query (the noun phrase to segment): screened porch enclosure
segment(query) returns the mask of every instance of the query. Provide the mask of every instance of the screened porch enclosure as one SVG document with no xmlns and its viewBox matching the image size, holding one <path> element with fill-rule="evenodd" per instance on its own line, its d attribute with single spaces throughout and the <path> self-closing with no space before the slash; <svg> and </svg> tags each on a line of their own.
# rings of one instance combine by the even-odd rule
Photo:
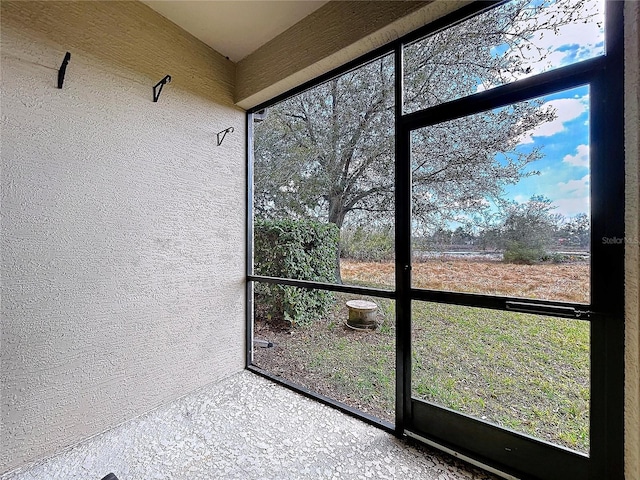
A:
<svg viewBox="0 0 640 480">
<path fill-rule="evenodd" d="M 619 11 L 614 3 L 588 3 L 580 10 L 566 2 L 516 2 L 468 7 L 318 79 L 249 111 L 249 250 L 249 368 L 389 430 L 449 448 L 506 473 L 544 478 L 587 478 L 607 469 L 601 459 L 621 452 L 604 446 L 605 431 L 613 432 L 600 405 L 610 394 L 608 362 L 601 355 L 620 332 L 622 252 L 606 248 L 598 240 L 623 227 L 622 198 L 611 187 L 624 175 L 619 137 L 608 127 L 616 115 L 610 104 L 618 102 L 610 85 L 617 71 L 615 49 Z M 356 300 L 372 307 L 368 328 L 354 328 L 348 303 Z"/>
</svg>

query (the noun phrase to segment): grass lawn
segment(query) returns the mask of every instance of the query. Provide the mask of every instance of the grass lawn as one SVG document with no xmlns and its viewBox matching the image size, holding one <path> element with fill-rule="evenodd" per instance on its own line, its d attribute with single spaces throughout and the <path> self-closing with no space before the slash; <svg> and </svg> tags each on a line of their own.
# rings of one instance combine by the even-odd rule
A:
<svg viewBox="0 0 640 480">
<path fill-rule="evenodd" d="M 484 309 L 414 301 L 412 324 L 413 396 L 555 443 L 584 452 L 588 452 L 589 362 L 589 326 L 587 322 Z M 392 300 L 367 298 L 379 304 L 378 317 L 381 327 L 375 332 L 354 331 L 343 325 L 348 313 L 344 302 L 359 296 L 336 294 L 333 311 L 323 320 L 305 328 L 277 328 L 261 321 L 259 314 L 261 298 L 256 298 L 255 338 L 269 339 L 277 345 L 273 348 L 255 348 L 254 363 L 266 370 L 379 417 L 393 422 L 395 398 L 395 306 Z M 581 263 L 574 269 L 562 265 L 545 265 L 546 286 L 558 285 L 552 268 L 557 266 L 557 276 L 564 278 L 574 276 L 576 285 L 586 280 L 574 271 L 588 272 Z M 511 274 L 493 278 L 491 289 L 509 295 Z M 468 264 L 468 279 L 477 268 L 485 272 L 489 267 L 478 266 L 479 262 L 456 261 L 455 270 L 461 275 Z M 350 283 L 360 282 L 372 266 L 364 263 L 360 272 L 350 263 Z M 565 293 L 576 299 L 579 288 L 568 284 Z M 542 296 L 558 296 L 557 289 L 542 289 Z M 415 281 L 436 281 L 433 275 L 422 277 L 414 273 Z M 518 266 L 521 278 L 527 278 L 527 266 Z M 382 276 L 388 267 L 384 264 L 378 264 Z"/>
<path fill-rule="evenodd" d="M 412 392 L 413 396 L 555 443 L 559 443 L 583 451 L 588 451 L 589 373 L 589 324 L 585 322 L 509 312 L 414 301 L 413 309 Z"/>
</svg>

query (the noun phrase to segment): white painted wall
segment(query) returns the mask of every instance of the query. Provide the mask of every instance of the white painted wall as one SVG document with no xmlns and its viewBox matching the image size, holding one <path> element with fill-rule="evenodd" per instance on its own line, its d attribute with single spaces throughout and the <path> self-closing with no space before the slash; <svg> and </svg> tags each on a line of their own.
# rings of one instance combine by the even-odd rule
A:
<svg viewBox="0 0 640 480">
<path fill-rule="evenodd" d="M 145 6 L 136 2 L 1 2 L 2 122 L 2 258 L 1 415 L 0 473 L 31 460 L 40 458 L 239 370 L 244 366 L 245 113 L 233 105 L 235 66 Z M 72 54 L 62 91 L 56 88 L 57 71 L 67 49 Z M 157 103 L 152 103 L 152 86 L 166 74 L 173 75 Z M 216 131 L 234 127 L 221 146 L 216 145 Z"/>
</svg>

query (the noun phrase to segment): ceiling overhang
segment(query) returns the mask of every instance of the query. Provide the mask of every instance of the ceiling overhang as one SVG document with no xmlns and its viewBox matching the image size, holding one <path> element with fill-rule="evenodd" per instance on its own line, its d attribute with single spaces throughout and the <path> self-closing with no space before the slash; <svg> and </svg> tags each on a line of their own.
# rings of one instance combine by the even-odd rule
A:
<svg viewBox="0 0 640 480">
<path fill-rule="evenodd" d="M 326 4 L 328 0 L 292 0 L 288 1 L 268 0 L 259 1 L 251 0 L 213 0 L 206 1 L 184 0 L 141 0 L 147 5 L 224 56 L 236 63 L 316 10 Z"/>
<path fill-rule="evenodd" d="M 240 108 L 249 109 L 355 59 L 467 4 L 473 0 L 390 0 L 386 1 L 366 0 L 265 0 L 261 1 L 249 0 L 224 1 L 212 0 L 141 0 L 147 5 L 236 64 L 235 101 Z"/>
</svg>

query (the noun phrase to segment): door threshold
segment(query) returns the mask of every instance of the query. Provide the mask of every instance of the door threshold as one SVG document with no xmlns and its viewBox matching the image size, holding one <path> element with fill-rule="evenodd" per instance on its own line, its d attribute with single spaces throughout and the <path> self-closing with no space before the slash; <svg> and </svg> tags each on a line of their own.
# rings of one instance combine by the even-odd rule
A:
<svg viewBox="0 0 640 480">
<path fill-rule="evenodd" d="M 404 432 L 405 435 L 451 455 L 475 466 L 508 480 L 520 480 L 520 478 L 501 471 L 497 469 L 449 448 L 410 431 L 406 430 Z"/>
</svg>

